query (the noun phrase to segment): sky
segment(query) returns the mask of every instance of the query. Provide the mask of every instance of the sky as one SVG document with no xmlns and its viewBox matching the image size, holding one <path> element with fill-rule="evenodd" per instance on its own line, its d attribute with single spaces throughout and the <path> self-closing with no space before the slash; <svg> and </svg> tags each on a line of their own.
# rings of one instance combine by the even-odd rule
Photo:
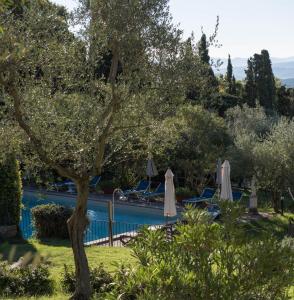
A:
<svg viewBox="0 0 294 300">
<path fill-rule="evenodd" d="M 219 33 L 217 39 L 223 47 L 210 49 L 210 56 L 225 58 L 229 53 L 233 57 L 249 57 L 263 49 L 267 49 L 272 57 L 289 57 L 294 56 L 294 36 L 293 32 L 294 24 L 294 0 L 170 0 L 170 11 L 174 19 L 175 24 L 179 24 L 180 28 L 184 30 L 184 37 L 188 37 L 193 30 L 195 38 L 199 39 L 201 35 L 201 27 L 208 36 L 213 33 L 216 21 L 218 15 L 220 19 Z M 54 2 L 64 5 L 69 9 L 75 8 L 76 0 L 54 0 Z"/>
</svg>

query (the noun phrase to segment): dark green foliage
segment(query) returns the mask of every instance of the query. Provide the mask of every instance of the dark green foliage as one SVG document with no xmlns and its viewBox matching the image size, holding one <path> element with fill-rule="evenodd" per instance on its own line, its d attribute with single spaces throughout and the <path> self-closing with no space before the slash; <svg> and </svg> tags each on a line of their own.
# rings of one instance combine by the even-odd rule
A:
<svg viewBox="0 0 294 300">
<path fill-rule="evenodd" d="M 27 296 L 48 295 L 52 294 L 53 290 L 53 281 L 49 278 L 49 274 L 48 267 L 43 264 L 37 266 L 33 266 L 19 267 L 11 269 L 7 262 L 0 262 L 0 296 Z"/>
<path fill-rule="evenodd" d="M 247 70 L 245 71 L 246 75 L 245 83 L 244 96 L 245 100 L 249 107 L 255 107 L 256 105 L 256 96 L 257 98 L 256 91 L 256 87 L 254 77 L 253 63 L 252 58 L 247 61 Z"/>
<path fill-rule="evenodd" d="M 37 238 L 55 238 L 68 239 L 69 235 L 67 225 L 67 221 L 73 213 L 73 209 L 71 208 L 58 205 L 54 204 L 49 204 L 45 205 L 40 205 L 33 208 L 32 211 L 33 222 L 35 229 L 35 233 Z"/>
<path fill-rule="evenodd" d="M 8 155 L 0 164 L 0 225 L 18 225 L 20 220 L 20 213 L 22 193 L 22 188 L 19 164 L 14 155 Z"/>
<path fill-rule="evenodd" d="M 284 86 L 281 86 L 281 87 L 277 89 L 277 105 L 276 107 L 279 114 L 282 115 L 292 118 L 294 115 L 294 89 L 288 89 Z"/>
<path fill-rule="evenodd" d="M 96 268 L 90 269 L 90 282 L 92 290 L 95 294 L 98 294 L 110 291 L 112 288 L 110 284 L 114 281 L 111 275 L 104 268 L 102 264 L 101 264 Z M 71 269 L 69 269 L 67 265 L 64 265 L 64 270 L 61 282 L 63 290 L 68 293 L 73 293 L 75 290 L 76 279 L 75 274 Z"/>
<path fill-rule="evenodd" d="M 226 79 L 229 83 L 232 82 L 233 72 L 233 67 L 231 62 L 231 58 L 229 54 L 228 58 L 227 71 L 226 75 Z"/>
<path fill-rule="evenodd" d="M 233 67 L 231 62 L 231 58 L 229 54 L 228 59 L 228 63 L 227 68 L 226 79 L 228 87 L 227 86 L 227 91 L 229 94 L 233 94 Z M 234 89 L 236 90 L 236 86 Z M 235 79 L 234 80 L 235 82 Z"/>
<path fill-rule="evenodd" d="M 235 76 L 233 74 L 232 78 L 231 89 L 231 94 L 233 95 L 237 95 L 237 88 Z"/>
<path fill-rule="evenodd" d="M 254 66 L 255 78 L 257 90 L 257 95 L 260 105 L 267 109 L 272 110 L 274 105 L 276 92 L 275 89 L 275 81 L 274 76 L 272 70 L 271 62 L 269 54 L 267 50 L 262 50 L 260 55 L 256 54 L 254 56 Z"/>
<path fill-rule="evenodd" d="M 262 50 L 260 54 L 254 54 L 254 56 L 248 60 L 248 69 L 245 71 L 246 73 L 245 95 L 244 96 L 247 103 L 250 107 L 256 107 L 256 101 L 267 110 L 272 110 L 274 107 L 276 94 L 275 81 L 272 69 L 271 62 L 269 54 L 267 50 Z"/>
<path fill-rule="evenodd" d="M 236 207 L 230 203 L 222 203 L 222 222 L 218 224 L 211 222 L 210 216 L 203 211 L 189 210 L 185 215 L 187 225 L 179 225 L 175 228 L 177 233 L 170 242 L 166 242 L 166 233 L 160 230 L 156 231 L 145 228 L 133 242 L 131 246 L 136 256 L 140 262 L 140 266 L 136 269 L 123 270 L 116 277 L 116 284 L 113 290 L 101 299 L 115 299 L 121 295 L 120 299 L 128 300 L 135 299 L 153 299 L 172 300 L 183 299 L 216 300 L 287 299 L 287 289 L 293 284 L 294 272 L 294 262 L 293 241 L 282 242 L 264 233 L 256 239 L 249 237 L 248 228 L 239 221 L 243 209 Z"/>
<path fill-rule="evenodd" d="M 199 56 L 201 61 L 206 64 L 210 64 L 210 57 L 208 53 L 209 53 L 207 41 L 206 35 L 204 34 L 203 33 L 199 42 L 198 49 Z"/>
</svg>

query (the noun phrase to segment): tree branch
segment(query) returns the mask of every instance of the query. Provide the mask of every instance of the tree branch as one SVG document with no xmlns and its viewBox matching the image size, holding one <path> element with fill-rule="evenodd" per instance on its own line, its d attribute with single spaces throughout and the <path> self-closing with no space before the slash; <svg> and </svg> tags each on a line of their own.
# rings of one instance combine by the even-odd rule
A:
<svg viewBox="0 0 294 300">
<path fill-rule="evenodd" d="M 15 118 L 19 125 L 24 131 L 30 140 L 32 145 L 33 145 L 34 149 L 42 161 L 54 169 L 62 176 L 70 178 L 74 180 L 80 178 L 73 170 L 65 168 L 57 164 L 52 160 L 48 156 L 46 152 L 43 148 L 43 146 L 41 142 L 28 124 L 25 122 L 22 110 L 21 109 L 21 98 L 15 85 L 13 81 L 8 81 L 6 85 L 7 90 L 13 101 L 14 110 Z"/>
<path fill-rule="evenodd" d="M 97 144 L 97 153 L 95 161 L 95 173 L 100 174 L 103 161 L 105 151 L 105 147 L 111 126 L 113 122 L 115 112 L 117 111 L 119 102 L 119 98 L 116 92 L 116 79 L 118 68 L 119 58 L 118 45 L 117 41 L 113 41 L 112 52 L 112 59 L 110 71 L 108 81 L 111 85 L 111 89 L 112 97 L 110 102 L 107 108 L 102 116 L 102 121 L 105 120 L 105 124 L 98 139 Z"/>
</svg>

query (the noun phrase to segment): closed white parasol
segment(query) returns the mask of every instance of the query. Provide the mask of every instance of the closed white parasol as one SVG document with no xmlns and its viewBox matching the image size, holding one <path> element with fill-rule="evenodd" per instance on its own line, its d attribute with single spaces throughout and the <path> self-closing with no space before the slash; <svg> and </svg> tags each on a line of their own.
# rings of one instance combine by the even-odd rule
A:
<svg viewBox="0 0 294 300">
<path fill-rule="evenodd" d="M 166 171 L 165 176 L 165 189 L 164 208 L 164 216 L 167 217 L 172 217 L 177 215 L 176 206 L 175 189 L 173 179 L 174 175 L 172 172 L 170 168 Z"/>
<path fill-rule="evenodd" d="M 225 160 L 225 161 L 222 166 L 222 174 L 221 189 L 221 193 L 220 198 L 223 200 L 228 200 L 233 201 L 232 188 L 231 189 L 230 171 L 230 166 L 229 161 Z"/>
</svg>

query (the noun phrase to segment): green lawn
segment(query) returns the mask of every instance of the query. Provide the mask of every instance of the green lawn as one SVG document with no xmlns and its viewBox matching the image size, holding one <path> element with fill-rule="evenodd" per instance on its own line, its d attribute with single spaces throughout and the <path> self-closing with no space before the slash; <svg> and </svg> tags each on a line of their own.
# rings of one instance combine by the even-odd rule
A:
<svg viewBox="0 0 294 300">
<path fill-rule="evenodd" d="M 292 213 L 286 213 L 282 216 L 277 214 L 273 214 L 272 210 L 268 210 L 267 213 L 269 213 L 270 217 L 268 218 L 264 218 L 257 220 L 253 220 L 249 223 L 245 226 L 247 226 L 252 237 L 257 238 L 262 234 L 266 232 L 268 232 L 274 235 L 279 239 L 284 237 L 288 230 L 289 222 L 289 218 L 294 218 L 294 214 Z"/>
<path fill-rule="evenodd" d="M 64 241 L 58 241 L 52 240 L 39 242 L 35 240 L 30 240 L 26 243 L 13 243 L 9 244 L 7 243 L 0 246 L 0 252 L 4 259 L 7 259 L 11 261 L 17 261 L 19 257 L 26 255 L 32 257 L 32 259 L 36 259 L 40 256 L 48 261 L 51 275 L 54 280 L 56 293 L 50 297 L 29 297 L 31 298 L 23 297 L 17 299 L 22 300 L 28 299 L 31 300 L 35 299 L 46 300 L 63 300 L 68 298 L 68 296 L 62 293 L 60 283 L 60 277 L 63 270 L 63 265 L 65 264 L 73 266 L 74 262 L 71 248 L 68 242 Z M 103 263 L 104 267 L 111 272 L 115 270 L 116 264 L 121 262 L 125 264 L 135 264 L 136 260 L 132 257 L 130 249 L 122 247 L 116 247 L 112 248 L 108 247 L 101 247 L 93 246 L 86 248 L 87 256 L 91 267 L 97 266 L 101 263 Z M 11 300 L 15 298 L 5 298 L 5 300 Z M 27 254 L 31 252 L 32 256 Z"/>
</svg>

